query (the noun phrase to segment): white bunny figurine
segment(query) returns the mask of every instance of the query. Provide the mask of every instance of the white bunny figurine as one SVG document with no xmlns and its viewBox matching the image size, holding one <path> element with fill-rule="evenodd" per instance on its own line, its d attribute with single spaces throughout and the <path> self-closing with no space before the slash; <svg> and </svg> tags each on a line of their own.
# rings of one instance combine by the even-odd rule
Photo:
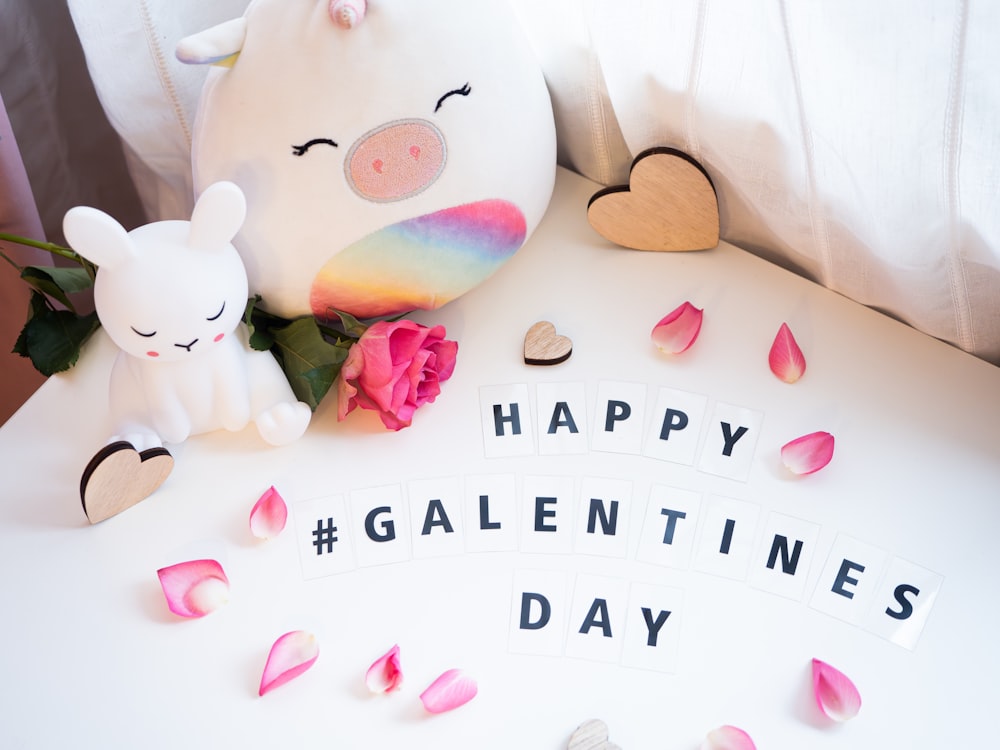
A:
<svg viewBox="0 0 1000 750">
<path fill-rule="evenodd" d="M 312 416 L 309 406 L 297 400 L 273 355 L 249 348 L 247 330 L 242 321 L 249 289 L 244 264 L 231 242 L 246 217 L 246 203 L 242 191 L 232 182 L 217 182 L 206 189 L 197 202 L 190 221 L 159 221 L 127 232 L 113 217 L 91 207 L 75 207 L 66 214 L 62 228 L 71 247 L 99 267 L 94 288 L 95 305 L 100 322 L 120 351 L 112 369 L 109 394 L 114 433 L 109 443 L 118 447 L 126 444 L 141 456 L 166 454 L 163 443 L 179 443 L 193 435 L 222 428 L 237 431 L 254 421 L 263 440 L 276 446 L 294 441 L 304 433 Z M 85 472 L 84 485 L 96 469 L 100 453 Z M 83 485 L 85 510 L 88 503 Z"/>
</svg>

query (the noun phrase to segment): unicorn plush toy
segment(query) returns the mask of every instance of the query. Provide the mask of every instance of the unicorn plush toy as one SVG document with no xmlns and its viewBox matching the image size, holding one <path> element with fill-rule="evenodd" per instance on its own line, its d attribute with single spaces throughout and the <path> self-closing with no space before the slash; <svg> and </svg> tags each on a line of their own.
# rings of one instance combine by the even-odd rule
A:
<svg viewBox="0 0 1000 750">
<path fill-rule="evenodd" d="M 273 354 L 251 350 L 242 320 L 249 290 L 244 264 L 230 241 L 245 220 L 246 204 L 241 190 L 232 183 L 220 182 L 206 188 L 196 205 L 190 221 L 160 221 L 127 232 L 114 218 L 94 208 L 72 208 L 64 218 L 64 234 L 75 250 L 99 266 L 94 289 L 96 309 L 104 329 L 120 350 L 112 370 L 109 396 L 114 435 L 85 470 L 81 490 L 85 510 L 92 523 L 109 517 L 151 494 L 172 468 L 172 458 L 163 443 L 180 443 L 192 435 L 220 429 L 240 430 L 253 420 L 263 440 L 276 446 L 294 441 L 303 434 L 311 419 L 311 408 L 296 399 Z"/>
<path fill-rule="evenodd" d="M 234 241 L 246 263 L 252 292 L 263 296 L 262 307 L 287 318 L 311 314 L 326 320 L 335 309 L 366 318 L 437 308 L 483 282 L 520 248 L 542 218 L 553 190 L 556 162 L 554 121 L 547 88 L 527 38 L 505 0 L 251 0 L 245 15 L 181 40 L 176 53 L 184 63 L 212 65 L 200 101 L 193 137 L 194 180 L 198 189 L 219 180 L 231 180 L 244 189 L 250 217 Z"/>
</svg>

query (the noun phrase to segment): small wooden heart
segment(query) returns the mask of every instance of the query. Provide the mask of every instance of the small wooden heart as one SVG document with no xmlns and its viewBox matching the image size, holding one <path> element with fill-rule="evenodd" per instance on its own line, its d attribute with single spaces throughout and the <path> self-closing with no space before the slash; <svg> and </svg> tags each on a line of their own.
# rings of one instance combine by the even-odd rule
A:
<svg viewBox="0 0 1000 750">
<path fill-rule="evenodd" d="M 605 188 L 592 196 L 588 205 L 588 221 L 597 232 L 610 241 L 628 248 L 659 251 L 687 251 L 714 248 L 719 244 L 720 224 L 717 194 L 704 168 L 688 155 L 674 149 L 654 148 L 641 153 L 632 164 L 629 184 Z"/>
<path fill-rule="evenodd" d="M 560 363 L 568 359 L 572 352 L 572 342 L 569 338 L 557 334 L 554 325 L 547 321 L 540 321 L 531 326 L 525 336 L 524 345 L 524 363 L 531 365 L 552 365 Z"/>
<path fill-rule="evenodd" d="M 107 445 L 92 458 L 83 473 L 80 489 L 83 508 L 91 524 L 96 524 L 133 506 L 153 493 L 166 479 L 173 469 L 174 459 L 164 447 L 154 448 L 139 452 L 128 442 L 119 441 Z"/>
<path fill-rule="evenodd" d="M 572 733 L 566 750 L 621 750 L 619 746 L 609 741 L 609 731 L 607 726 L 602 720 L 592 719 L 582 724 Z"/>
</svg>

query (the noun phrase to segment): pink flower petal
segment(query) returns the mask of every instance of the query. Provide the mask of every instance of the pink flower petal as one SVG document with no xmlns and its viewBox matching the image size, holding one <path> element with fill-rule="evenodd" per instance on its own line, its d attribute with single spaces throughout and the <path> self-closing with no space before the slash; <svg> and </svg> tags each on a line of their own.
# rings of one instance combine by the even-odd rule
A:
<svg viewBox="0 0 1000 750">
<path fill-rule="evenodd" d="M 835 439 L 829 432 L 818 431 L 797 438 L 785 444 L 781 449 L 781 458 L 786 467 L 795 474 L 803 475 L 815 472 L 826 466 L 831 460 L 833 456 Z"/>
<path fill-rule="evenodd" d="M 850 719 L 857 715 L 861 706 L 861 697 L 856 687 L 848 677 L 838 670 L 823 661 L 813 658 L 812 663 L 813 691 L 817 703 L 820 709 L 826 716 L 835 721 L 842 722 Z"/>
<path fill-rule="evenodd" d="M 229 591 L 229 581 L 221 566 L 216 560 L 202 559 L 184 562 L 159 569 L 157 574 L 170 611 L 180 616 L 192 618 L 201 617 L 213 611 L 228 601 Z"/>
<path fill-rule="evenodd" d="M 651 333 L 652 342 L 661 350 L 671 354 L 678 354 L 683 352 L 691 346 L 699 335 L 703 317 L 703 310 L 695 307 L 689 302 L 685 301 L 682 305 L 666 315 L 654 327 Z"/>
<path fill-rule="evenodd" d="M 400 650 L 398 645 L 394 645 L 388 652 L 374 662 L 369 668 L 366 674 L 366 684 L 371 693 L 381 693 L 386 694 L 397 690 L 401 687 L 403 676 L 401 669 L 399 654 Z"/>
<path fill-rule="evenodd" d="M 261 696 L 298 676 L 310 668 L 316 660 L 319 654 L 318 642 L 313 634 L 303 631 L 291 631 L 278 638 L 271 648 L 262 676 L 259 691 Z"/>
<path fill-rule="evenodd" d="M 701 746 L 701 750 L 756 750 L 756 746 L 748 734 L 743 730 L 731 725 L 723 725 L 709 732 Z"/>
<path fill-rule="evenodd" d="M 431 713 L 440 713 L 452 710 L 463 705 L 475 697 L 478 691 L 477 683 L 460 670 L 454 669 L 445 672 L 434 681 L 420 696 L 426 710 Z"/>
<path fill-rule="evenodd" d="M 288 511 L 286 503 L 276 489 L 272 486 L 258 499 L 251 512 L 249 521 L 251 531 L 254 536 L 261 539 L 269 539 L 277 536 L 286 526 Z"/>
<path fill-rule="evenodd" d="M 769 366 L 773 373 L 781 380 L 786 383 L 794 383 L 803 375 L 806 365 L 804 356 L 787 324 L 783 322 L 778 331 L 769 352 Z"/>
</svg>

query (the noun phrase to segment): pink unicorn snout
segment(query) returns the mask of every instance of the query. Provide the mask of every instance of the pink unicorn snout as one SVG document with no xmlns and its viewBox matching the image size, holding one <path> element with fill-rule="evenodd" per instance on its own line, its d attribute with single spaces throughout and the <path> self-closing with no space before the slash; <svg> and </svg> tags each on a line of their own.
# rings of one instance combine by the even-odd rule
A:
<svg viewBox="0 0 1000 750">
<path fill-rule="evenodd" d="M 377 202 L 390 202 L 405 199 L 422 191 L 434 183 L 443 171 L 447 156 L 444 137 L 436 126 L 425 120 L 411 119 L 387 123 L 363 135 L 351 147 L 345 159 L 346 178 L 353 190 L 362 197 Z"/>
</svg>

